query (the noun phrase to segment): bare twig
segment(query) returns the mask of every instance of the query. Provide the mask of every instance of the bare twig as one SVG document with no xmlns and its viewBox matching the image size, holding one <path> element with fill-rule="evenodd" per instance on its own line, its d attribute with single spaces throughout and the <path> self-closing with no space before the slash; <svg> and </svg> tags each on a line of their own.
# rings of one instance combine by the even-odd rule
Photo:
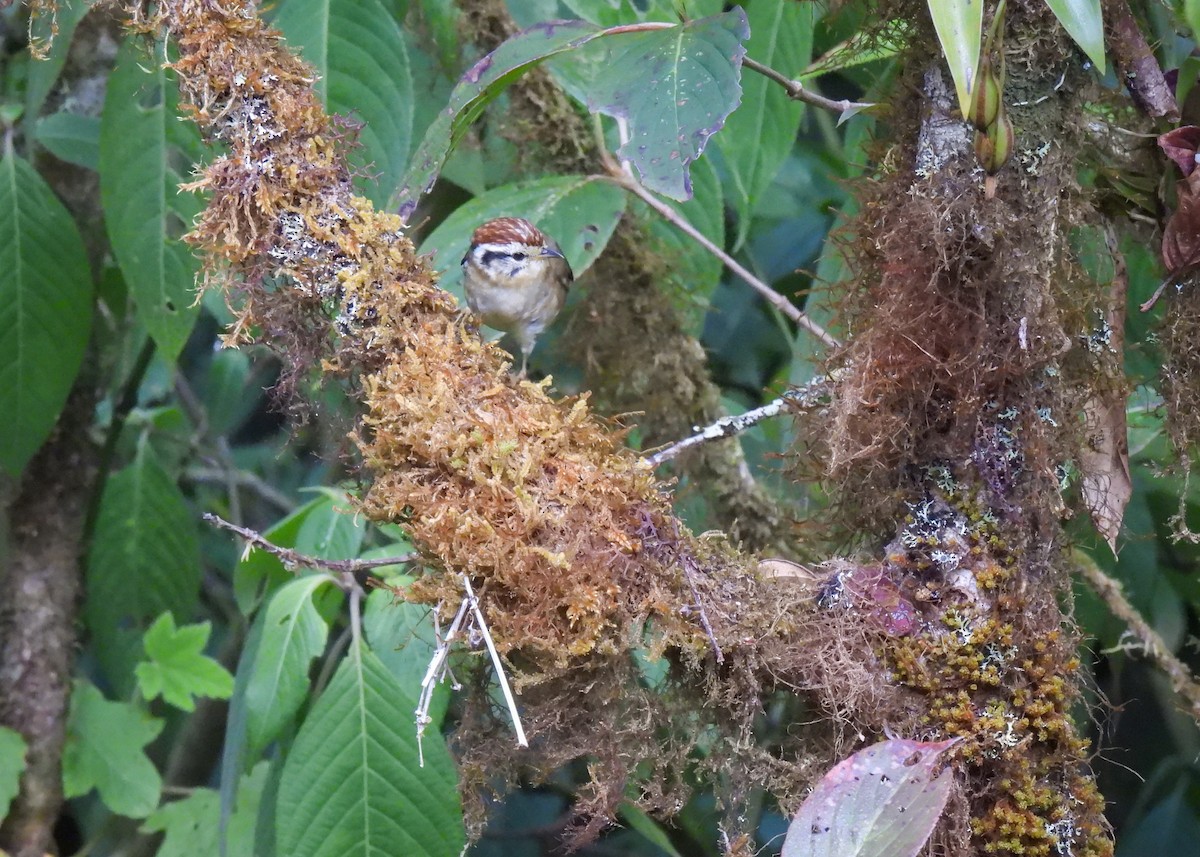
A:
<svg viewBox="0 0 1200 857">
<path fill-rule="evenodd" d="M 663 217 L 706 249 L 788 318 L 814 335 L 828 346 L 835 347 L 840 345 L 839 341 L 781 294 L 757 277 L 704 235 L 676 211 L 644 187 L 626 166 L 617 162 L 604 144 L 602 131 L 599 126 L 599 117 L 596 117 L 596 133 L 602 161 L 608 174 L 605 178 L 636 195 Z"/>
<path fill-rule="evenodd" d="M 518 745 L 522 747 L 528 747 L 528 743 L 520 720 L 515 701 L 510 689 L 501 659 L 496 649 L 468 576 L 464 573 L 460 576 L 467 593 L 467 598 L 474 614 L 477 627 L 481 634 L 488 649 L 502 694 L 505 699 L 515 731 Z"/>
<path fill-rule="evenodd" d="M 791 79 L 780 72 L 754 60 L 748 56 L 743 58 L 743 66 L 783 86 L 790 98 L 841 114 L 863 110 L 876 106 L 872 103 L 830 99 L 806 88 L 800 81 Z"/>
<path fill-rule="evenodd" d="M 403 564 L 413 562 L 420 558 L 420 553 L 414 552 L 398 556 L 367 560 L 361 559 L 339 560 L 331 560 L 310 556 L 291 549 L 277 546 L 256 531 L 226 521 L 215 514 L 205 513 L 202 517 L 206 522 L 235 533 L 247 541 L 250 547 L 261 549 L 277 557 L 286 565 L 321 569 L 344 574 L 352 574 L 386 566 Z"/>
<path fill-rule="evenodd" d="M 428 713 L 436 685 L 440 683 L 447 672 L 447 661 L 451 647 L 461 628 L 469 607 L 469 600 L 464 597 L 445 635 L 437 634 L 438 643 L 421 683 L 421 691 L 415 714 L 418 747 L 419 765 L 423 767 L 423 740 L 424 729 L 433 721 Z M 434 614 L 435 626 L 437 621 L 437 610 Z M 457 682 L 453 688 L 458 689 Z"/>
<path fill-rule="evenodd" d="M 822 397 L 828 393 L 828 379 L 822 378 L 811 381 L 803 387 L 788 391 L 769 403 L 741 414 L 722 417 L 703 429 L 648 456 L 647 460 L 653 466 L 657 466 L 675 457 L 686 450 L 709 441 L 732 437 L 766 419 L 776 416 L 782 412 L 789 402 L 803 408 L 814 407 Z"/>
<path fill-rule="evenodd" d="M 450 648 L 460 633 L 468 611 L 488 650 L 496 675 L 498 684 L 507 706 L 519 746 L 528 747 L 528 743 L 502 662 L 468 576 L 464 573 L 460 575 L 465 590 L 465 594 L 444 637 L 439 634 L 438 644 L 421 683 L 421 692 L 415 715 L 417 730 L 419 762 L 423 768 L 422 740 L 425 728 L 432 722 L 428 713 L 434 689 L 446 672 Z"/>
<path fill-rule="evenodd" d="M 1131 634 L 1139 640 L 1140 648 L 1153 663 L 1166 674 L 1175 693 L 1186 701 L 1188 712 L 1195 721 L 1200 722 L 1200 684 L 1185 664 L 1170 651 L 1162 638 L 1150 625 L 1124 595 L 1121 584 L 1103 572 L 1088 556 L 1077 554 L 1077 565 L 1083 578 L 1093 590 L 1106 604 L 1113 615 L 1125 622 Z"/>
</svg>

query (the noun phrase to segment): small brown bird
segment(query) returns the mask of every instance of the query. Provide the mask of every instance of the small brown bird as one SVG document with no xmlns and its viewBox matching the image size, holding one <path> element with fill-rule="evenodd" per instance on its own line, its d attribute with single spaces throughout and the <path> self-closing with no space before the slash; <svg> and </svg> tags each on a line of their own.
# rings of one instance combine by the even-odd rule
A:
<svg viewBox="0 0 1200 857">
<path fill-rule="evenodd" d="M 556 243 L 524 218 L 502 217 L 487 221 L 474 231 L 470 247 L 461 262 L 468 306 L 490 327 L 512 334 L 520 347 L 522 358 L 520 377 L 525 377 L 528 359 L 541 332 L 553 321 L 563 306 L 573 274 L 569 264 Z"/>
</svg>

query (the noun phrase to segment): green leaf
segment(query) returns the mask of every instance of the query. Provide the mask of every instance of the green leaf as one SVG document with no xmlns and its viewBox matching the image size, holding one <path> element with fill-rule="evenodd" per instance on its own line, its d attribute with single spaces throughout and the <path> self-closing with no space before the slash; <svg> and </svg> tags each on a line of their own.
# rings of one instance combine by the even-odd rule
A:
<svg viewBox="0 0 1200 857">
<path fill-rule="evenodd" d="M 624 35 L 615 48 L 610 73 L 598 78 L 587 100 L 590 110 L 628 121 L 629 139 L 618 150 L 618 156 L 634 163 L 646 187 L 677 200 L 688 200 L 692 194 L 688 165 L 701 155 L 710 136 L 719 130 L 741 99 L 740 73 L 745 41 L 749 36 L 746 14 L 739 6 L 729 12 L 685 23 L 681 26 Z"/>
<path fill-rule="evenodd" d="M 352 151 L 349 159 L 357 174 L 355 187 L 377 204 L 383 204 L 396 186 L 410 153 L 413 124 L 413 80 L 402 30 L 380 0 L 356 0 L 352 3 L 329 0 L 286 0 L 274 22 L 292 45 L 299 47 L 303 58 L 314 66 L 319 76 L 315 85 L 328 111 L 358 118 L 364 123 L 357 139 L 363 147 Z"/>
<path fill-rule="evenodd" d="M 146 57 L 135 37 L 128 37 L 118 53 L 117 64 L 109 78 L 100 132 L 101 195 L 108 234 L 121 270 L 135 300 L 138 316 L 168 361 L 174 361 L 183 348 L 199 310 L 195 305 L 194 284 L 198 264 L 190 248 L 178 239 L 189 230 L 203 203 L 196 195 L 178 191 L 202 150 L 194 124 L 181 122 L 177 115 L 177 88 L 173 76 L 163 69 L 157 58 Z"/>
<path fill-rule="evenodd" d="M 36 120 L 67 59 L 74 32 L 79 22 L 92 6 L 87 0 L 71 0 L 57 4 L 55 10 L 49 14 L 39 13 L 31 23 L 30 33 L 33 39 L 43 44 L 50 43 L 48 54 L 44 60 L 35 60 L 29 64 L 25 96 L 25 115 L 30 123 Z M 57 25 L 57 34 L 52 33 Z"/>
<path fill-rule="evenodd" d="M 1045 0 L 1055 16 L 1075 42 L 1093 62 L 1101 75 L 1106 73 L 1106 60 L 1104 48 L 1104 30 L 1101 4 L 1101 0 Z"/>
<path fill-rule="evenodd" d="M 219 796 L 216 791 L 206 788 L 196 789 L 187 797 L 162 806 L 146 819 L 140 829 L 144 833 L 161 832 L 165 834 L 163 841 L 155 853 L 157 857 L 214 857 L 222 852 L 220 847 Z M 237 807 L 229 823 L 225 857 L 253 857 L 255 824 L 270 764 L 263 762 L 256 766 L 252 772 L 242 778 Z"/>
<path fill-rule="evenodd" d="M 86 253 L 73 219 L 46 183 L 28 163 L 9 152 L 0 160 L 0 411 L 6 416 L 0 425 L 0 467 L 14 477 L 19 474 L 50 433 L 64 405 L 83 358 L 91 326 L 92 284 Z"/>
<path fill-rule="evenodd" d="M 21 734 L 9 728 L 0 726 L 0 819 L 5 817 L 12 801 L 19 793 L 21 776 L 25 768 L 27 745 Z"/>
<path fill-rule="evenodd" d="M 275 738 L 296 713 L 309 691 L 309 670 L 312 660 L 324 651 L 329 628 L 314 604 L 315 593 L 322 587 L 335 584 L 332 576 L 323 573 L 304 576 L 285 585 L 276 592 L 267 606 L 262 625 L 262 637 L 253 661 L 249 665 L 249 680 L 245 696 L 248 755 L 253 758 Z"/>
<path fill-rule="evenodd" d="M 478 225 L 494 217 L 519 214 L 558 241 L 577 278 L 589 268 L 607 244 L 625 208 L 625 192 L 608 182 L 585 176 L 553 176 L 495 188 L 461 206 L 442 222 L 422 243 L 420 253 L 435 253 L 434 264 L 440 273 L 455 271 L 441 283 L 462 301 L 460 261 L 468 249 L 471 234 Z"/>
<path fill-rule="evenodd" d="M 510 38 L 466 72 L 452 91 L 448 105 L 431 124 L 415 154 L 393 202 L 389 207 L 397 210 L 406 220 L 415 208 L 420 197 L 431 189 L 446 159 L 487 104 L 529 68 L 548 58 L 587 43 L 604 32 L 593 25 L 578 21 L 556 21 L 533 26 Z"/>
<path fill-rule="evenodd" d="M 63 758 L 64 795 L 69 798 L 82 796 L 95 787 L 104 804 L 116 814 L 141 819 L 153 812 L 157 805 L 162 784 L 158 771 L 143 750 L 161 731 L 163 723 L 131 703 L 108 702 L 94 685 L 82 680 L 75 683 L 72 693 Z"/>
<path fill-rule="evenodd" d="M 902 51 L 908 42 L 910 23 L 900 18 L 888 22 L 888 28 L 879 32 L 873 29 L 855 32 L 851 37 L 829 49 L 819 58 L 808 65 L 797 77 L 802 82 L 807 82 L 828 74 L 845 70 L 895 56 Z"/>
<path fill-rule="evenodd" d="M 207 622 L 177 628 L 170 612 L 161 615 L 144 636 L 144 646 L 149 660 L 138 665 L 135 672 L 142 694 L 149 700 L 161 695 L 167 703 L 189 712 L 194 710 L 193 697 L 202 696 L 221 699 L 229 698 L 233 689 L 233 676 L 215 660 L 202 654 L 211 632 L 211 624 Z"/>
<path fill-rule="evenodd" d="M 421 684 L 436 648 L 435 632 L 432 611 L 426 606 L 399 601 L 387 590 L 377 589 L 369 595 L 363 617 L 363 630 L 372 649 L 397 682 L 403 692 L 415 698 L 420 696 Z M 439 729 L 449 702 L 450 690 L 446 684 L 441 684 L 435 689 L 429 713 L 433 729 Z"/>
<path fill-rule="evenodd" d="M 782 87 L 759 73 L 744 76 L 742 103 L 729 117 L 724 128 L 717 138 L 733 187 L 728 199 L 738 214 L 738 230 L 733 249 L 740 248 L 748 234 L 754 209 L 763 193 L 767 189 L 794 146 L 802 117 L 803 105 L 790 99 Z M 750 57 L 792 78 L 796 78 L 811 58 L 815 9 L 812 5 L 755 0 L 747 8 L 751 37 L 746 47 Z"/>
<path fill-rule="evenodd" d="M 99 661 L 120 695 L 124 695 L 133 687 L 133 669 L 142 659 L 141 637 L 154 619 L 167 610 L 182 620 L 190 617 L 197 603 L 201 573 L 198 542 L 194 519 L 180 490 L 155 459 L 147 443 L 142 442 L 133 463 L 108 478 L 102 496 L 86 570 L 87 598 L 84 611 Z"/>
<path fill-rule="evenodd" d="M 35 130 L 35 137 L 39 143 L 61 160 L 92 170 L 99 169 L 99 152 L 100 118 L 61 111 L 38 120 Z"/>
<path fill-rule="evenodd" d="M 277 546 L 292 548 L 303 554 L 324 559 L 348 559 L 357 556 L 365 533 L 363 523 L 344 511 L 350 504 L 343 492 L 326 493 L 295 510 L 263 533 L 264 537 Z M 242 557 L 234 571 L 234 593 L 240 609 L 248 616 L 263 598 L 294 578 L 294 574 L 285 568 L 277 556 L 258 550 L 251 550 Z"/>
<path fill-rule="evenodd" d="M 962 113 L 967 115 L 980 55 L 982 31 L 983 0 L 928 0 L 929 9 L 955 84 Z"/>
<path fill-rule="evenodd" d="M 292 857 L 351 857 L 355 855 L 400 854 L 410 857 L 453 857 L 461 852 L 465 839 L 454 765 L 440 735 L 427 733 L 423 741 L 424 766 L 420 767 L 412 714 L 416 700 L 401 690 L 378 658 L 356 642 L 306 719 L 284 765 L 277 805 L 277 852 Z"/>
</svg>

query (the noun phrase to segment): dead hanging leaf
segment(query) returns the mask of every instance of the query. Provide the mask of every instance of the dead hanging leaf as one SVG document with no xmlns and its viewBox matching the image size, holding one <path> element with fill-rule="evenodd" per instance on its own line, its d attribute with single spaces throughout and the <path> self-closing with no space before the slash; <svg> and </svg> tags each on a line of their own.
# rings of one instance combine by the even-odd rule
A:
<svg viewBox="0 0 1200 857">
<path fill-rule="evenodd" d="M 1083 500 L 1095 526 L 1115 553 L 1125 508 L 1131 496 L 1133 488 L 1129 464 L 1125 401 L 1103 401 L 1092 399 L 1085 406 L 1085 416 L 1090 430 L 1088 440 L 1081 454 L 1082 488 Z"/>
<path fill-rule="evenodd" d="M 1190 176 L 1197 166 L 1197 152 L 1200 147 L 1200 127 L 1194 126 L 1182 126 L 1159 136 L 1157 142 L 1167 157 L 1177 164 L 1185 177 Z"/>
<path fill-rule="evenodd" d="M 1165 224 L 1162 242 L 1162 258 L 1171 277 L 1200 265 L 1200 171 L 1196 170 L 1200 149 L 1200 126 L 1185 126 L 1160 135 L 1157 142 L 1163 153 L 1180 168 L 1185 180 L 1176 183 L 1177 208 Z"/>
<path fill-rule="evenodd" d="M 1200 194 L 1194 193 L 1189 186 L 1190 179 L 1178 183 L 1178 208 L 1165 224 L 1162 242 L 1162 258 L 1167 270 L 1173 275 L 1200 264 Z M 1192 175 L 1200 178 L 1200 172 L 1196 172 Z"/>
<path fill-rule="evenodd" d="M 1097 530 L 1106 540 L 1114 554 L 1125 510 L 1133 489 L 1129 460 L 1127 421 L 1124 387 L 1118 386 L 1093 396 L 1084 406 L 1088 436 L 1080 455 L 1081 487 L 1084 503 Z M 1106 233 L 1106 242 L 1114 263 L 1114 274 L 1110 287 L 1106 321 L 1112 337 L 1107 360 L 1118 362 L 1123 352 L 1123 337 L 1127 291 L 1127 269 L 1113 232 L 1110 227 Z M 1119 371 L 1119 365 L 1112 365 L 1112 371 Z M 1200 216 L 1200 205 L 1196 205 L 1196 213 Z"/>
</svg>

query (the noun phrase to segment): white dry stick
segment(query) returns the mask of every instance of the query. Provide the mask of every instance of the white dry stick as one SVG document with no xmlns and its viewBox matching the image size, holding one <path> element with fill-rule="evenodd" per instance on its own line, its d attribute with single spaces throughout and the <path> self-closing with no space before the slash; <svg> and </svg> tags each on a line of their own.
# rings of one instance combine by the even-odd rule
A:
<svg viewBox="0 0 1200 857">
<path fill-rule="evenodd" d="M 514 698 L 512 694 L 504 671 L 504 667 L 486 624 L 484 616 L 467 575 L 463 573 L 461 577 L 467 593 L 467 598 L 474 613 L 477 626 L 483 637 L 490 654 L 500 688 L 509 710 L 517 740 L 518 745 L 522 747 L 528 747 L 528 743 L 521 723 Z"/>
<path fill-rule="evenodd" d="M 741 414 L 723 417 L 703 429 L 697 427 L 696 434 L 672 444 L 647 457 L 647 461 L 654 467 L 674 458 L 683 451 L 709 441 L 732 437 L 760 422 L 781 413 L 788 402 L 804 407 L 815 406 L 822 395 L 828 393 L 828 379 L 822 378 L 811 381 L 803 387 L 788 391 L 778 398 L 764 405 Z"/>
<path fill-rule="evenodd" d="M 425 728 L 432 721 L 428 713 L 435 687 L 444 675 L 451 646 L 459 632 L 468 611 L 470 598 L 464 597 L 453 620 L 448 629 L 446 635 L 438 640 L 438 644 L 421 683 L 421 691 L 418 705 L 415 711 L 417 730 L 419 765 L 423 767 L 423 748 L 422 741 Z"/>
</svg>

